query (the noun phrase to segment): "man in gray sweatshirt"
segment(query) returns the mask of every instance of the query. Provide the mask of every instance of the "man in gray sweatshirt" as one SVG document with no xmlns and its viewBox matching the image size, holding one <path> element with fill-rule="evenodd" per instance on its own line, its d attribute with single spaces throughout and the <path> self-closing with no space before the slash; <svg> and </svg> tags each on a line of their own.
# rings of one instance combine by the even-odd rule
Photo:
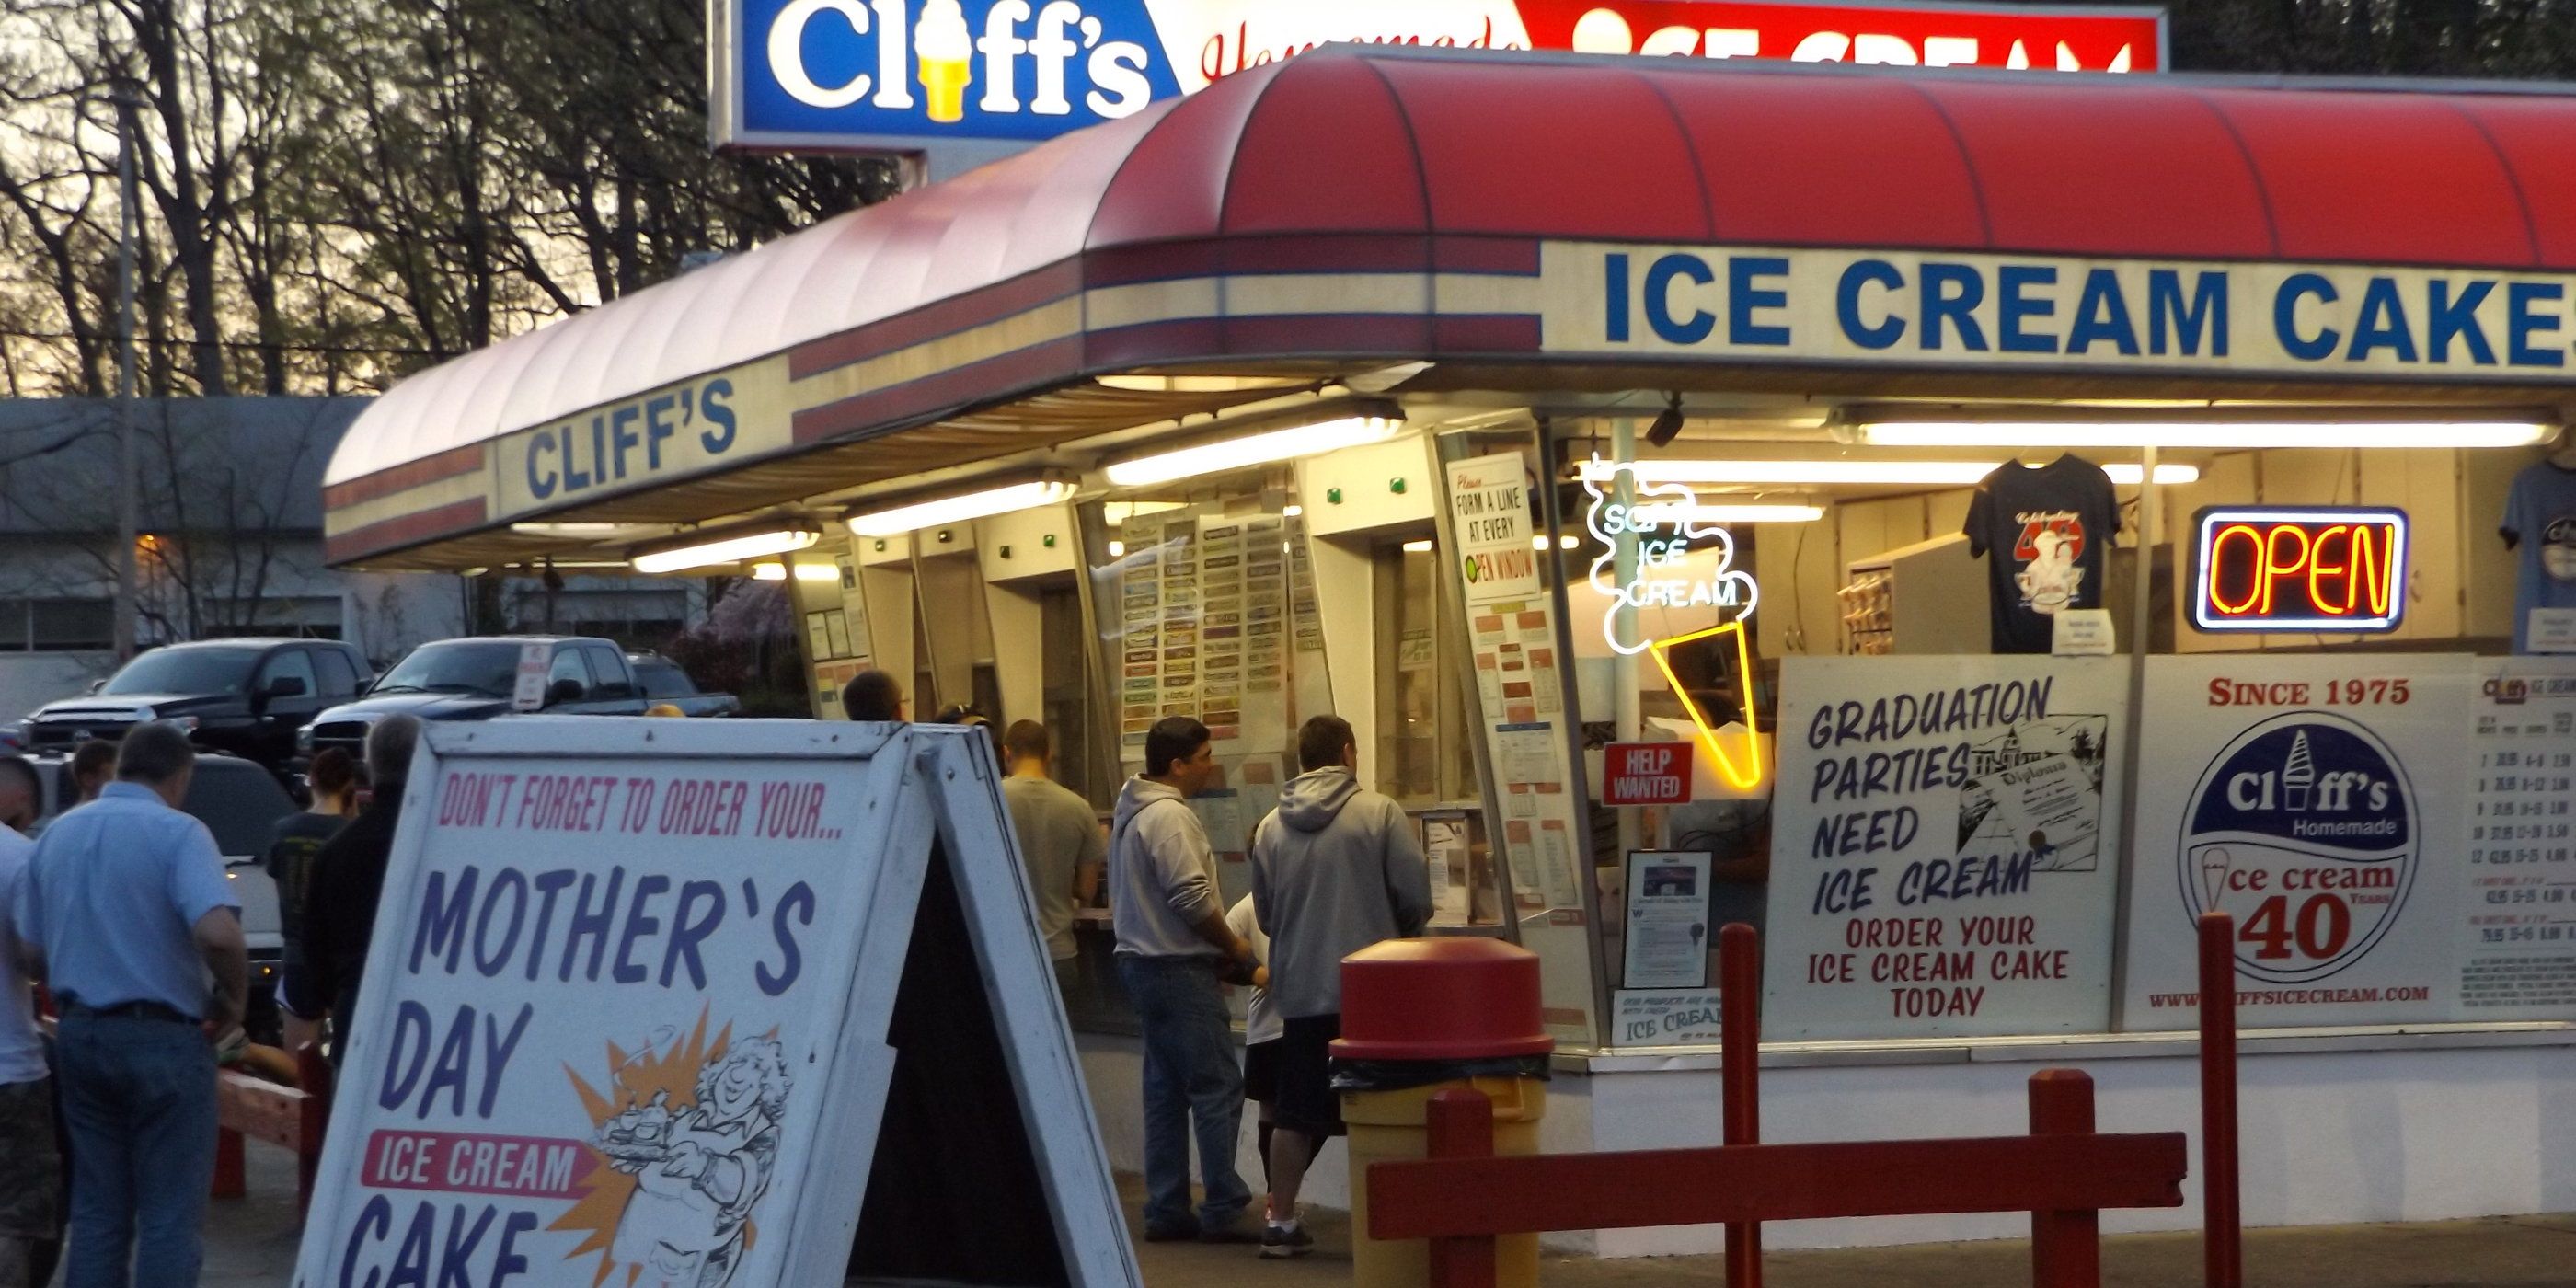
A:
<svg viewBox="0 0 2576 1288">
<path fill-rule="evenodd" d="M 1395 800 L 1357 786 L 1357 744 L 1350 724 L 1335 716 L 1315 716 L 1304 723 L 1299 738 L 1300 775 L 1285 785 L 1278 808 L 1259 824 L 1251 843 L 1253 898 L 1258 923 L 1270 939 L 1268 996 L 1286 1026 L 1277 1058 L 1275 1128 L 1270 1148 L 1271 1208 L 1260 1254 L 1267 1259 L 1303 1255 L 1313 1244 L 1297 1219 L 1296 1203 L 1304 1174 L 1325 1141 L 1345 1131 L 1330 1083 L 1329 1045 L 1339 1035 L 1342 958 L 1378 942 L 1422 934 L 1433 909 L 1426 860 L 1410 821 Z"/>
<path fill-rule="evenodd" d="M 1156 724 L 1147 735 L 1144 773 L 1124 786 L 1113 815 L 1109 873 L 1118 970 L 1139 1020 L 1144 1045 L 1145 1233 L 1148 1242 L 1196 1238 L 1212 1242 L 1248 1242 L 1261 1236 L 1241 1221 L 1251 1195 L 1234 1167 L 1242 1105 L 1242 1078 L 1223 989 L 1229 976 L 1250 981 L 1257 969 L 1251 946 L 1226 925 L 1209 839 L 1187 801 L 1217 778 L 1208 728 L 1196 720 L 1174 715 Z M 1194 1127 L 1204 1191 L 1195 1218 L 1190 1210 L 1189 1153 Z"/>
</svg>

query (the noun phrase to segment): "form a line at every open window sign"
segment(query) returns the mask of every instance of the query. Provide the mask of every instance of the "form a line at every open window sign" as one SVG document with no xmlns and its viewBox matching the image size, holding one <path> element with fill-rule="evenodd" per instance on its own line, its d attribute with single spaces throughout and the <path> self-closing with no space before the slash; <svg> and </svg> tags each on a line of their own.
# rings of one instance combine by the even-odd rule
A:
<svg viewBox="0 0 2576 1288">
<path fill-rule="evenodd" d="M 946 140 L 1034 143 L 1072 130 L 1133 115 L 1155 101 L 1195 92 L 1225 77 L 1335 42 L 1416 46 L 2061 71 L 2151 71 L 2163 68 L 2164 16 L 2160 8 L 1991 4 L 1791 4 L 1752 0 L 718 0 L 710 7 L 715 143 L 720 147 L 914 152 Z"/>
</svg>

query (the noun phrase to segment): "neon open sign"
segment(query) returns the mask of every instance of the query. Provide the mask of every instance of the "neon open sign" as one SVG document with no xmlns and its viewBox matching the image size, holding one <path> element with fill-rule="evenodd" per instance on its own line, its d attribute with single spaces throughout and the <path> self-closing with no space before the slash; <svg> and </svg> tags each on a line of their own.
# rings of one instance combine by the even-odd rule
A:
<svg viewBox="0 0 2576 1288">
<path fill-rule="evenodd" d="M 2192 620 L 2201 631 L 2385 632 L 2397 628 L 2404 613 L 2408 520 L 2404 511 L 2381 508 L 2212 507 L 2196 515 L 2197 551 Z"/>
</svg>

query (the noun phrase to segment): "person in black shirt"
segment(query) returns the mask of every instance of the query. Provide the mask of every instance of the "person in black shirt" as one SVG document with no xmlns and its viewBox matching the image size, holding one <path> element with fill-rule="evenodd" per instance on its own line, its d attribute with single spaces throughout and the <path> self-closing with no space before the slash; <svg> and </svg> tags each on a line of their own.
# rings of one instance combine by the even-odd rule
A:
<svg viewBox="0 0 2576 1288">
<path fill-rule="evenodd" d="M 317 853 L 356 813 L 356 765 L 346 751 L 330 747 L 316 756 L 307 771 L 312 800 L 307 809 L 278 820 L 263 864 L 277 887 L 285 972 L 290 976 L 302 967 L 302 914 L 311 867 Z M 292 1051 L 320 1038 L 318 1024 L 288 1007 L 282 1007 L 285 1049 Z"/>
<path fill-rule="evenodd" d="M 2104 607 L 2107 553 L 2122 521 L 2114 487 L 2101 467 L 2069 454 L 2035 469 L 2010 460 L 1988 474 L 1975 491 L 1964 530 L 1972 554 L 1989 560 L 1992 651 L 1997 654 L 2046 654 L 2052 652 L 2055 615 L 2066 610 Z"/>
<path fill-rule="evenodd" d="M 375 792 L 370 807 L 338 832 L 315 856 L 306 886 L 301 919 L 304 961 L 285 976 L 289 1009 L 310 1021 L 332 1016 L 334 1034 L 329 1053 L 335 1068 L 343 1058 L 412 759 L 422 725 L 416 716 L 398 714 L 379 721 L 369 732 L 365 745 L 367 769 Z"/>
</svg>

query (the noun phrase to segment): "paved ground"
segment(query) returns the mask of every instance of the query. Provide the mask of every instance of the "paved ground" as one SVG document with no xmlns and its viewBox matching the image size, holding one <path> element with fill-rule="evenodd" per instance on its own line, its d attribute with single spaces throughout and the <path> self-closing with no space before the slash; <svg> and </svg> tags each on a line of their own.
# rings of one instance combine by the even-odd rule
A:
<svg viewBox="0 0 2576 1288">
<path fill-rule="evenodd" d="M 2260 1288 L 2576 1288 L 2576 1214 L 2476 1221 L 2248 1232 L 2247 1282 Z M 1879 1250 L 1775 1253 L 1766 1260 L 1766 1284 L 1771 1288 L 1976 1288 L 2028 1283 L 2027 1247 L 2017 1240 Z M 211 1216 L 205 1288 L 276 1288 L 289 1282 L 296 1250 L 292 1169 L 281 1152 L 255 1144 L 249 1149 L 251 1198 L 214 1205 Z M 1247 1288 L 1272 1282 L 1297 1288 L 1349 1285 L 1348 1226 L 1337 1214 L 1325 1214 L 1314 1222 L 1324 1250 L 1302 1262 L 1261 1263 L 1250 1248 L 1188 1245 L 1139 1245 L 1148 1288 Z M 2118 1236 L 2105 1242 L 2106 1284 L 2113 1288 L 2188 1288 L 2201 1282 L 2199 1242 L 2189 1235 Z M 1717 1258 L 1600 1261 L 1551 1258 L 1541 1271 L 1548 1288 L 1614 1288 L 1723 1283 Z"/>
</svg>

